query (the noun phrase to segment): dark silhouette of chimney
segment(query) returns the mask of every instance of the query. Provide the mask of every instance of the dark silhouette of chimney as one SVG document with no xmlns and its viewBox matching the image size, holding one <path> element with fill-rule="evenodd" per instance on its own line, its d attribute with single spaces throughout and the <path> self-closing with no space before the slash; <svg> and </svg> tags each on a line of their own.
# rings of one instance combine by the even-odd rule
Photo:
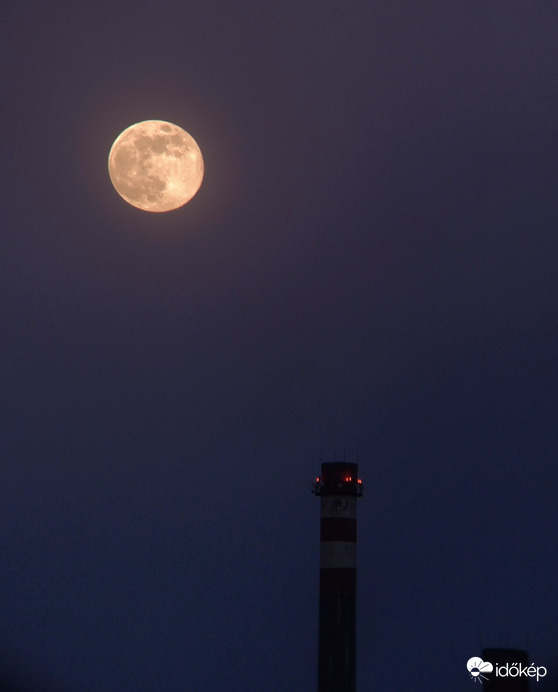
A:
<svg viewBox="0 0 558 692">
<path fill-rule="evenodd" d="M 356 692 L 356 542 L 357 538 L 356 501 L 362 494 L 362 484 L 358 476 L 358 464 L 341 462 L 323 462 L 321 476 L 315 479 L 313 493 L 321 498 L 321 519 L 320 542 L 321 546 L 320 569 L 318 672 L 318 692 Z"/>
<path fill-rule="evenodd" d="M 482 652 L 482 660 L 490 662 L 493 666 L 493 671 L 486 674 L 487 680 L 485 680 L 482 688 L 483 692 L 529 692 L 529 676 L 525 675 L 514 674 L 522 670 L 528 668 L 530 663 L 527 651 L 516 649 L 485 648 Z M 509 675 L 510 672 L 515 675 Z M 518 669 L 519 665 L 522 669 Z"/>
</svg>

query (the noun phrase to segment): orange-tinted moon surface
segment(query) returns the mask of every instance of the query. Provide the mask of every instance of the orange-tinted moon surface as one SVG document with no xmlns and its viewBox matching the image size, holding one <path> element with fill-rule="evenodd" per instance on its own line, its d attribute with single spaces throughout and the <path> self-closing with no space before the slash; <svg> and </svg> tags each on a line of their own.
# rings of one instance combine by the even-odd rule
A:
<svg viewBox="0 0 558 692">
<path fill-rule="evenodd" d="M 195 195 L 201 185 L 204 173 L 204 163 L 200 148 L 190 134 L 173 123 L 157 120 L 148 120 L 131 125 L 118 136 L 111 148 L 108 161 L 109 174 L 113 185 L 120 196 L 130 204 L 142 210 L 153 212 L 165 212 L 181 207 Z"/>
</svg>

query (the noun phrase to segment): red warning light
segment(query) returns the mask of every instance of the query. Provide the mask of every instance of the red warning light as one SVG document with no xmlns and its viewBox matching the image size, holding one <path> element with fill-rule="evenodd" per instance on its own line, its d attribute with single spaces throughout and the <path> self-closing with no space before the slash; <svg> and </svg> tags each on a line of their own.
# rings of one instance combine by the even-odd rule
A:
<svg viewBox="0 0 558 692">
<path fill-rule="evenodd" d="M 357 482 L 358 484 L 362 484 L 362 480 L 360 479 L 358 479 Z"/>
</svg>

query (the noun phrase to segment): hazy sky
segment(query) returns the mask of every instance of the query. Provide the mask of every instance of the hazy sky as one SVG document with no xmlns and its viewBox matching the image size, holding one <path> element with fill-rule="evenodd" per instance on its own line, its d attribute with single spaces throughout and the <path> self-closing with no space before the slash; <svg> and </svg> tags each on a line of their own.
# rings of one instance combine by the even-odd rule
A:
<svg viewBox="0 0 558 692">
<path fill-rule="evenodd" d="M 1 137 L 1 398 L 0 667 L 30 689 L 63 692 L 306 692 L 316 687 L 320 502 L 309 492 L 322 460 L 358 458 L 366 495 L 359 501 L 358 650 L 359 692 L 386 690 L 470 691 L 465 663 L 485 647 L 519 646 L 550 673 L 537 692 L 558 686 L 557 498 L 558 272 L 558 6 L 550 1 L 284 1 L 280 3 L 167 0 L 140 2 L 6 0 L 0 4 Z M 205 157 L 205 179 L 197 196 L 180 210 L 164 214 L 145 213 L 126 204 L 113 189 L 106 169 L 109 147 L 124 127 L 147 118 L 173 121 L 194 135 Z"/>
</svg>

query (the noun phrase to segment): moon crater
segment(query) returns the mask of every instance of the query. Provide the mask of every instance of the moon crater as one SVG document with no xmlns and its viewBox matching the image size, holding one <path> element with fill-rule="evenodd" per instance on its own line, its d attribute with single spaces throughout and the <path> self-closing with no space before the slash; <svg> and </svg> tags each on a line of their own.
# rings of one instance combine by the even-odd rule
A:
<svg viewBox="0 0 558 692">
<path fill-rule="evenodd" d="M 178 126 L 168 122 L 156 120 L 150 120 L 131 125 L 118 136 L 110 150 L 108 165 L 110 178 L 118 194 L 130 204 L 143 210 L 154 212 L 161 212 L 173 210 L 187 203 L 197 192 L 202 182 L 204 171 L 204 163 L 200 148 L 190 134 Z"/>
</svg>

